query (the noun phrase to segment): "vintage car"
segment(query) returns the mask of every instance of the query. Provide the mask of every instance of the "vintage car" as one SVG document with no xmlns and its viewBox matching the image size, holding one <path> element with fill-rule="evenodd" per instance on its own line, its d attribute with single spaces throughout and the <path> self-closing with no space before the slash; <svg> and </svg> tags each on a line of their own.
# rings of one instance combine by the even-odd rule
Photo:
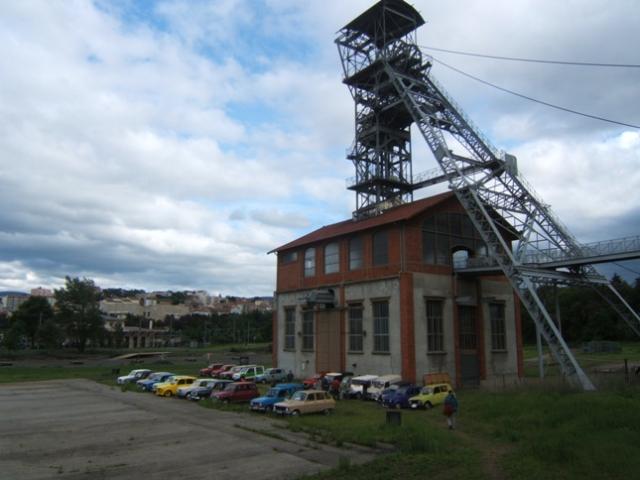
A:
<svg viewBox="0 0 640 480">
<path fill-rule="evenodd" d="M 212 383 L 216 381 L 215 379 L 207 378 L 199 378 L 189 385 L 184 386 L 180 386 L 177 390 L 176 397 L 186 399 L 189 394 L 199 388 L 205 388 L 209 387 Z"/>
<path fill-rule="evenodd" d="M 256 377 L 255 381 L 266 384 L 267 383 L 282 382 L 287 380 L 287 373 L 284 369 L 278 368 L 269 368 L 264 371 L 264 373 Z"/>
<path fill-rule="evenodd" d="M 219 379 L 212 379 L 208 385 L 199 387 L 193 389 L 187 394 L 187 398 L 190 400 L 198 401 L 202 399 L 207 399 L 211 397 L 215 393 L 223 390 L 228 384 L 233 383 L 231 380 Z"/>
<path fill-rule="evenodd" d="M 167 382 L 159 383 L 154 386 L 155 395 L 168 397 L 176 395 L 178 388 L 184 387 L 192 384 L 196 379 L 196 377 L 188 376 L 177 375 L 170 378 Z"/>
<path fill-rule="evenodd" d="M 224 372 L 228 371 L 232 368 L 236 366 L 235 364 L 224 364 L 219 368 L 211 371 L 210 375 L 214 378 L 220 378 L 220 375 Z"/>
<path fill-rule="evenodd" d="M 379 377 L 375 375 L 370 374 L 368 375 L 362 375 L 353 377 L 350 382 L 348 394 L 347 394 L 349 398 L 355 398 L 359 399 L 363 398 L 365 390 L 366 389 L 368 394 L 368 388 L 371 386 L 372 382 Z"/>
<path fill-rule="evenodd" d="M 212 363 L 206 367 L 199 370 L 199 376 L 202 377 L 211 377 L 213 376 L 212 372 L 216 371 L 223 367 L 225 365 L 221 363 Z"/>
<path fill-rule="evenodd" d="M 216 392 L 211 395 L 211 398 L 223 403 L 242 402 L 247 402 L 259 396 L 259 393 L 256 384 L 252 382 L 234 382 L 227 385 L 222 391 Z"/>
<path fill-rule="evenodd" d="M 295 392 L 290 399 L 274 404 L 274 412 L 281 415 L 290 415 L 295 416 L 310 413 L 321 412 L 328 416 L 335 408 L 336 402 L 328 393 L 322 390 L 312 390 L 303 390 Z"/>
<path fill-rule="evenodd" d="M 303 384 L 290 384 L 282 383 L 270 388 L 266 395 L 251 400 L 250 407 L 251 411 L 267 412 L 271 412 L 275 404 L 285 400 L 298 390 L 303 390 Z"/>
<path fill-rule="evenodd" d="M 264 366 L 258 365 L 251 365 L 243 367 L 240 371 L 233 374 L 232 378 L 234 381 L 238 381 L 242 380 L 247 381 L 255 381 L 256 377 L 260 375 L 264 374 Z"/>
<path fill-rule="evenodd" d="M 371 400 L 378 401 L 383 391 L 387 389 L 392 385 L 403 381 L 400 375 L 389 374 L 391 375 L 386 375 L 380 376 L 373 381 L 370 386 L 367 390 L 367 398 Z"/>
<path fill-rule="evenodd" d="M 147 378 L 151 374 L 151 370 L 147 369 L 135 369 L 130 371 L 127 375 L 117 377 L 117 384 L 121 385 L 135 382 L 139 380 Z"/>
<path fill-rule="evenodd" d="M 154 387 L 156 384 L 165 382 L 171 377 L 175 375 L 175 374 L 167 372 L 153 372 L 145 379 L 136 381 L 136 385 L 144 391 L 152 392 Z"/>
<path fill-rule="evenodd" d="M 390 386 L 389 389 L 384 390 L 380 398 L 380 403 L 389 408 L 410 408 L 410 398 L 416 395 L 420 392 L 420 387 L 409 383 L 398 383 Z"/>
<path fill-rule="evenodd" d="M 231 380 L 232 379 L 234 374 L 240 372 L 247 365 L 237 365 L 233 366 L 229 369 L 225 371 L 221 372 L 217 375 L 218 378 Z"/>
<path fill-rule="evenodd" d="M 417 395 L 410 398 L 410 405 L 412 409 L 425 408 L 429 409 L 439 404 L 442 404 L 447 396 L 449 391 L 453 390 L 450 384 L 446 383 L 442 383 L 438 384 L 432 384 L 424 386 Z"/>
</svg>

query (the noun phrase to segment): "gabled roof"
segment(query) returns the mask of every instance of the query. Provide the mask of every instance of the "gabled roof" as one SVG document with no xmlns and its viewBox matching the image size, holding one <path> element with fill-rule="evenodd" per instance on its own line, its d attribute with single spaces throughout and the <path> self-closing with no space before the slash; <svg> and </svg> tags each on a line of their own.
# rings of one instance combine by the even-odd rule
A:
<svg viewBox="0 0 640 480">
<path fill-rule="evenodd" d="M 373 217 L 357 220 L 352 219 L 326 226 L 320 228 L 291 242 L 276 248 L 268 253 L 278 252 L 353 233 L 375 228 L 384 225 L 401 221 L 405 221 L 443 202 L 455 197 L 454 192 L 446 192 L 432 197 L 419 200 L 390 209 L 379 215 Z"/>
</svg>

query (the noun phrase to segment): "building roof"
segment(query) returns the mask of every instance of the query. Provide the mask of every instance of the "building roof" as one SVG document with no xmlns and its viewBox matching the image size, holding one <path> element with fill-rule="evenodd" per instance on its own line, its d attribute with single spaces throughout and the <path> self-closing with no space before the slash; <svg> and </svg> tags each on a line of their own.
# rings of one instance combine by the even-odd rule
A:
<svg viewBox="0 0 640 480">
<path fill-rule="evenodd" d="M 401 221 L 405 221 L 441 203 L 454 197 L 454 192 L 447 192 L 434 196 L 398 206 L 390 209 L 381 214 L 376 216 L 358 220 L 351 219 L 330 225 L 322 227 L 282 246 L 276 248 L 268 253 L 278 252 L 314 243 L 328 239 L 374 228 L 384 225 Z"/>
</svg>

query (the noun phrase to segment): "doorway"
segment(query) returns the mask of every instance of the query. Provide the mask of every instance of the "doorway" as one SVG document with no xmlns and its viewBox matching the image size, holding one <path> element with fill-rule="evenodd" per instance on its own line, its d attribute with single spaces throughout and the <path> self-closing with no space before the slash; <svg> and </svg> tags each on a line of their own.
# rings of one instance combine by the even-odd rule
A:
<svg viewBox="0 0 640 480">
<path fill-rule="evenodd" d="M 458 306 L 460 365 L 460 378 L 462 386 L 479 386 L 480 382 L 480 364 L 478 352 L 478 339 L 477 330 L 476 307 L 472 306 Z"/>
<path fill-rule="evenodd" d="M 340 336 L 340 312 L 335 308 L 330 310 L 321 310 L 315 312 L 317 342 L 316 347 L 316 368 L 317 372 L 337 372 L 341 371 L 342 344 Z"/>
</svg>

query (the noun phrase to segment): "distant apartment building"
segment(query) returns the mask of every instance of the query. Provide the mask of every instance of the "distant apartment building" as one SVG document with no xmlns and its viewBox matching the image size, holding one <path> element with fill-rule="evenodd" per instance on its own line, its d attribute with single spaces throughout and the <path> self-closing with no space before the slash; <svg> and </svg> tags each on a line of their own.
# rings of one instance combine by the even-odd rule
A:
<svg viewBox="0 0 640 480">
<path fill-rule="evenodd" d="M 55 306 L 55 298 L 54 294 L 52 290 L 40 287 L 36 287 L 38 288 L 31 289 L 30 294 L 33 297 L 41 297 L 46 298 L 48 302 L 51 306 Z"/>
<path fill-rule="evenodd" d="M 8 293 L 0 294 L 0 306 L 2 309 L 10 314 L 14 313 L 22 303 L 23 303 L 29 298 L 29 294 L 18 292 L 12 292 Z"/>
<path fill-rule="evenodd" d="M 100 310 L 106 315 L 119 319 L 125 319 L 128 315 L 137 316 L 157 321 L 163 320 L 168 316 L 179 318 L 190 313 L 189 307 L 183 304 L 174 305 L 169 302 L 161 301 L 153 297 L 145 297 L 141 298 L 116 298 L 100 301 Z"/>
</svg>

